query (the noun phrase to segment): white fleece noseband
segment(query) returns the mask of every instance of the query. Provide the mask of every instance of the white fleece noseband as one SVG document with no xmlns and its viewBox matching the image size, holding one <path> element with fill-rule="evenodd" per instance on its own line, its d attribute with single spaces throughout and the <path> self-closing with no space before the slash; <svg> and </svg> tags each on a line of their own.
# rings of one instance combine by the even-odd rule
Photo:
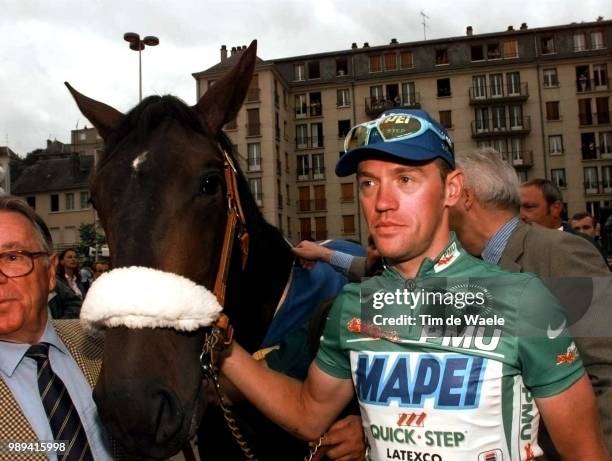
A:
<svg viewBox="0 0 612 461">
<path fill-rule="evenodd" d="M 210 326 L 218 316 L 222 309 L 214 295 L 207 289 L 182 276 L 150 268 L 133 266 L 115 269 L 102 275 L 92 284 L 82 305 L 80 316 L 81 321 L 88 329 L 97 329 L 108 327 L 125 326 L 129 328 L 152 328 L 165 327 L 185 331 L 192 331 L 202 327 Z"/>
</svg>

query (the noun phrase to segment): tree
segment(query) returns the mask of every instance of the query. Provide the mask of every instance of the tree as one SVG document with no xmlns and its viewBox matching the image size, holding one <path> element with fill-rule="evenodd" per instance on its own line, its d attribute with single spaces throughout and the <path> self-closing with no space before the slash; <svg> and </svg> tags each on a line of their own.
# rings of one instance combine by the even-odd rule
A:
<svg viewBox="0 0 612 461">
<path fill-rule="evenodd" d="M 88 223 L 82 223 L 79 227 L 79 232 L 80 240 L 78 249 L 80 253 L 89 256 L 89 248 L 95 248 L 99 254 L 102 245 L 106 244 L 105 236 L 98 232 L 94 224 Z"/>
</svg>

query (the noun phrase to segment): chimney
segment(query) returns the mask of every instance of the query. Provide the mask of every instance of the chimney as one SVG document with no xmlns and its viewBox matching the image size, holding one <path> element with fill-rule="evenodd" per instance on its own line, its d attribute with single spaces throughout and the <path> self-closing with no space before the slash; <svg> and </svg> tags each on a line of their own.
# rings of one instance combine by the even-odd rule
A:
<svg viewBox="0 0 612 461">
<path fill-rule="evenodd" d="M 398 44 L 398 40 L 396 38 L 392 38 L 390 44 L 391 45 Z"/>
<path fill-rule="evenodd" d="M 357 47 L 357 46 L 356 42 L 353 42 L 351 46 L 351 49 L 356 49 Z"/>
<path fill-rule="evenodd" d="M 508 25 L 507 31 L 513 31 L 514 29 L 514 28 L 511 24 L 509 27 Z"/>
<path fill-rule="evenodd" d="M 235 55 L 237 51 L 235 46 L 234 45 L 231 49 L 231 55 L 229 56 L 233 56 Z"/>
<path fill-rule="evenodd" d="M 520 30 L 526 30 L 528 28 L 527 23 L 523 22 L 520 27 Z"/>
<path fill-rule="evenodd" d="M 472 36 L 473 34 L 473 27 L 471 26 L 467 26 L 466 31 L 466 35 L 468 36 Z"/>
<path fill-rule="evenodd" d="M 368 42 L 364 42 L 363 47 L 364 48 L 369 48 L 369 44 Z"/>
<path fill-rule="evenodd" d="M 222 63 L 226 61 L 227 61 L 227 49 L 226 45 L 222 45 L 220 51 L 221 64 Z"/>
</svg>

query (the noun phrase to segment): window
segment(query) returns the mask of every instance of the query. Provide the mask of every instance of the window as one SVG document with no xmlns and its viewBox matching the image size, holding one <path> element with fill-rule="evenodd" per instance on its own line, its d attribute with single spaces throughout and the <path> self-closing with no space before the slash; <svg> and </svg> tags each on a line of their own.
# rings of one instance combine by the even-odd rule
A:
<svg viewBox="0 0 612 461">
<path fill-rule="evenodd" d="M 556 87 L 559 85 L 558 79 L 557 70 L 556 68 L 550 68 L 548 69 L 544 69 L 543 72 L 543 85 L 545 88 L 549 88 Z"/>
<path fill-rule="evenodd" d="M 565 170 L 566 169 L 563 168 L 559 169 L 551 169 L 551 181 L 560 188 L 566 188 L 567 184 L 565 174 Z"/>
<path fill-rule="evenodd" d="M 591 132 L 584 132 L 580 133 L 582 158 L 584 160 L 589 160 L 596 159 L 597 157 L 596 142 L 595 133 Z"/>
<path fill-rule="evenodd" d="M 295 96 L 295 110 L 296 118 L 302 118 L 307 117 L 308 113 L 307 98 L 307 94 L 299 94 Z"/>
<path fill-rule="evenodd" d="M 27 204 L 33 209 L 35 210 L 36 208 L 36 197 L 34 196 L 27 196 L 26 199 Z"/>
<path fill-rule="evenodd" d="M 320 78 L 320 70 L 319 61 L 312 61 L 308 63 L 308 78 L 311 79 L 316 79 Z"/>
<path fill-rule="evenodd" d="M 599 149 L 601 154 L 612 154 L 612 131 L 605 132 L 599 132 Z"/>
<path fill-rule="evenodd" d="M 518 48 L 518 44 L 517 40 L 508 40 L 503 42 L 504 59 L 505 58 L 515 58 L 519 57 Z"/>
<path fill-rule="evenodd" d="M 482 45 L 472 45 L 471 48 L 471 61 L 480 61 L 484 60 L 484 56 L 483 47 Z"/>
<path fill-rule="evenodd" d="M 598 174 L 597 167 L 585 167 L 583 171 L 584 171 L 584 183 L 585 193 L 598 193 Z"/>
<path fill-rule="evenodd" d="M 338 123 L 338 136 L 339 138 L 343 138 L 347 135 L 351 128 L 351 120 L 349 119 L 347 120 L 339 120 Z"/>
<path fill-rule="evenodd" d="M 336 61 L 336 74 L 337 76 L 341 76 L 348 75 L 348 62 L 346 58 L 337 58 Z"/>
<path fill-rule="evenodd" d="M 89 191 L 81 191 L 80 194 L 80 208 L 83 209 L 89 209 L 91 205 L 90 206 L 89 197 Z"/>
<path fill-rule="evenodd" d="M 574 51 L 585 51 L 586 49 L 586 41 L 585 34 L 583 33 L 576 33 L 573 35 L 573 39 Z"/>
<path fill-rule="evenodd" d="M 312 92 L 309 94 L 310 106 L 310 116 L 322 116 L 322 111 L 321 92 Z"/>
<path fill-rule="evenodd" d="M 355 226 L 355 216 L 353 215 L 342 215 L 342 233 L 345 235 L 352 235 L 356 233 Z"/>
<path fill-rule="evenodd" d="M 382 71 L 382 57 L 379 55 L 373 55 L 369 57 L 369 72 L 378 72 Z"/>
<path fill-rule="evenodd" d="M 324 154 L 312 154 L 312 165 L 313 179 L 325 179 L 325 173 Z"/>
<path fill-rule="evenodd" d="M 297 81 L 301 81 L 305 80 L 305 66 L 303 63 L 299 63 L 294 65 L 294 80 Z"/>
<path fill-rule="evenodd" d="M 311 147 L 314 148 L 323 147 L 323 132 L 322 123 L 315 123 L 310 125 L 311 131 Z"/>
<path fill-rule="evenodd" d="M 351 183 L 342 183 L 340 184 L 341 188 L 341 202 L 344 203 L 350 203 L 354 202 L 355 198 L 354 191 L 354 185 L 351 181 Z"/>
<path fill-rule="evenodd" d="M 487 45 L 487 59 L 490 60 L 500 59 L 501 55 L 499 43 L 490 43 L 488 44 Z"/>
<path fill-rule="evenodd" d="M 51 194 L 50 197 L 50 211 L 53 212 L 58 212 L 59 210 L 59 195 L 57 194 Z"/>
<path fill-rule="evenodd" d="M 255 109 L 247 109 L 247 136 L 260 136 L 260 126 L 259 109 L 257 108 Z"/>
<path fill-rule="evenodd" d="M 609 97 L 599 97 L 595 98 L 596 107 L 597 123 L 601 125 L 603 124 L 606 125 L 610 123 Z"/>
<path fill-rule="evenodd" d="M 415 82 L 403 82 L 401 85 L 402 91 L 402 96 L 401 94 L 402 101 L 403 106 L 412 106 L 418 103 L 417 102 L 415 87 Z"/>
<path fill-rule="evenodd" d="M 508 106 L 510 125 L 511 129 L 519 130 L 523 128 L 523 120 L 522 105 L 511 105 Z"/>
<path fill-rule="evenodd" d="M 323 240 L 327 239 L 328 235 L 326 222 L 326 218 L 327 217 L 324 216 L 320 217 L 315 217 L 315 240 Z"/>
<path fill-rule="evenodd" d="M 490 93 L 491 97 L 502 97 L 504 93 L 503 88 L 503 74 L 492 74 L 489 76 L 490 88 Z"/>
<path fill-rule="evenodd" d="M 487 94 L 486 81 L 486 76 L 482 75 L 472 76 L 472 95 L 473 99 L 485 99 Z"/>
<path fill-rule="evenodd" d="M 79 141 L 86 141 L 87 137 L 87 136 L 85 132 L 81 132 L 78 137 Z"/>
<path fill-rule="evenodd" d="M 409 68 L 413 68 L 414 67 L 413 60 L 413 53 L 410 51 L 402 51 L 400 54 L 400 67 L 403 69 Z"/>
<path fill-rule="evenodd" d="M 313 185 L 314 197 L 314 209 L 317 211 L 321 211 L 326 210 L 326 190 L 325 185 Z"/>
<path fill-rule="evenodd" d="M 544 36 L 540 37 L 540 42 L 541 54 L 545 55 L 548 54 L 553 54 L 555 53 L 555 49 L 554 38 L 552 35 L 546 35 L 548 36 Z"/>
<path fill-rule="evenodd" d="M 258 75 L 254 74 L 250 82 L 249 87 L 247 92 L 246 101 L 249 102 L 255 102 L 259 101 L 260 95 L 259 82 Z M 275 103 L 277 103 L 278 97 L 276 90 L 276 80 L 275 83 Z"/>
<path fill-rule="evenodd" d="M 309 155 L 297 155 L 297 180 L 304 180 L 309 178 Z"/>
<path fill-rule="evenodd" d="M 607 64 L 597 64 L 593 66 L 593 82 L 596 90 L 607 89 Z"/>
<path fill-rule="evenodd" d="M 451 91 L 450 78 L 444 78 L 442 79 L 438 79 L 437 82 L 437 96 L 440 97 L 446 97 L 451 96 Z"/>
<path fill-rule="evenodd" d="M 604 193 L 610 193 L 612 190 L 612 166 L 603 166 L 602 169 L 602 184 L 604 189 Z"/>
<path fill-rule="evenodd" d="M 550 135 L 548 137 L 549 153 L 552 155 L 556 155 L 561 154 L 564 152 L 563 145 L 563 139 L 562 135 Z"/>
<path fill-rule="evenodd" d="M 594 31 L 590 33 L 591 45 L 591 49 L 601 49 L 605 48 L 603 41 L 603 35 L 601 31 Z"/>
<path fill-rule="evenodd" d="M 591 98 L 585 98 L 583 99 L 578 99 L 579 117 L 579 124 L 583 126 L 588 125 L 593 125 L 593 115 L 591 109 Z"/>
<path fill-rule="evenodd" d="M 439 121 L 442 126 L 446 128 L 452 128 L 452 111 L 450 110 L 446 110 L 442 111 L 439 111 Z"/>
<path fill-rule="evenodd" d="M 506 129 L 506 110 L 505 106 L 495 106 L 491 108 L 492 120 L 492 127 L 494 131 L 500 131 Z"/>
<path fill-rule="evenodd" d="M 248 158 L 248 162 L 247 169 L 249 172 L 256 171 L 261 171 L 261 150 L 260 143 L 247 143 Z"/>
<path fill-rule="evenodd" d="M 549 122 L 550 121 L 560 120 L 559 103 L 559 101 L 548 101 L 550 102 L 546 102 L 546 118 Z"/>
<path fill-rule="evenodd" d="M 349 107 L 350 105 L 350 96 L 349 89 L 340 89 L 338 90 L 337 91 L 337 107 Z"/>
<path fill-rule="evenodd" d="M 311 222 L 311 218 L 307 218 L 300 218 L 300 231 L 299 236 L 300 240 L 312 240 L 313 237 L 312 232 Z"/>
<path fill-rule="evenodd" d="M 444 49 L 437 49 L 435 53 L 435 64 L 438 65 L 445 65 L 449 64 L 448 57 L 447 49 L 446 48 Z"/>
<path fill-rule="evenodd" d="M 489 123 L 488 108 L 479 108 L 475 109 L 475 118 L 476 132 L 481 133 L 489 131 Z"/>
<path fill-rule="evenodd" d="M 507 88 L 507 95 L 521 95 L 520 72 L 510 72 L 506 74 Z"/>
<path fill-rule="evenodd" d="M 389 71 L 390 70 L 396 70 L 397 68 L 397 55 L 394 51 L 393 53 L 385 53 L 384 56 L 384 62 L 385 70 Z"/>
<path fill-rule="evenodd" d="M 249 184 L 251 192 L 255 200 L 256 204 L 260 207 L 263 205 L 262 182 L 261 178 L 249 178 Z"/>
<path fill-rule="evenodd" d="M 297 124 L 296 127 L 296 148 L 303 149 L 307 148 L 308 144 L 308 126 L 305 124 Z"/>
</svg>

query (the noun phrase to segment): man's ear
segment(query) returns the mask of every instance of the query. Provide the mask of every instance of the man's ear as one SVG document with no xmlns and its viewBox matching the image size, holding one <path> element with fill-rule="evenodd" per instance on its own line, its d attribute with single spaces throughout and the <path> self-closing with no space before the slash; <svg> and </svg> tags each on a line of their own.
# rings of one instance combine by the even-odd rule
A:
<svg viewBox="0 0 612 461">
<path fill-rule="evenodd" d="M 549 212 L 552 216 L 556 218 L 560 218 L 562 216 L 563 208 L 563 204 L 559 201 L 558 200 L 549 206 Z"/>
<path fill-rule="evenodd" d="M 58 254 L 54 254 L 50 256 L 49 261 L 48 273 L 49 281 L 49 294 L 55 289 L 56 281 L 56 274 L 58 263 Z"/>
<path fill-rule="evenodd" d="M 446 178 L 445 185 L 445 206 L 451 207 L 458 203 L 462 196 L 464 179 L 464 174 L 462 170 L 454 170 L 449 172 Z"/>
</svg>

